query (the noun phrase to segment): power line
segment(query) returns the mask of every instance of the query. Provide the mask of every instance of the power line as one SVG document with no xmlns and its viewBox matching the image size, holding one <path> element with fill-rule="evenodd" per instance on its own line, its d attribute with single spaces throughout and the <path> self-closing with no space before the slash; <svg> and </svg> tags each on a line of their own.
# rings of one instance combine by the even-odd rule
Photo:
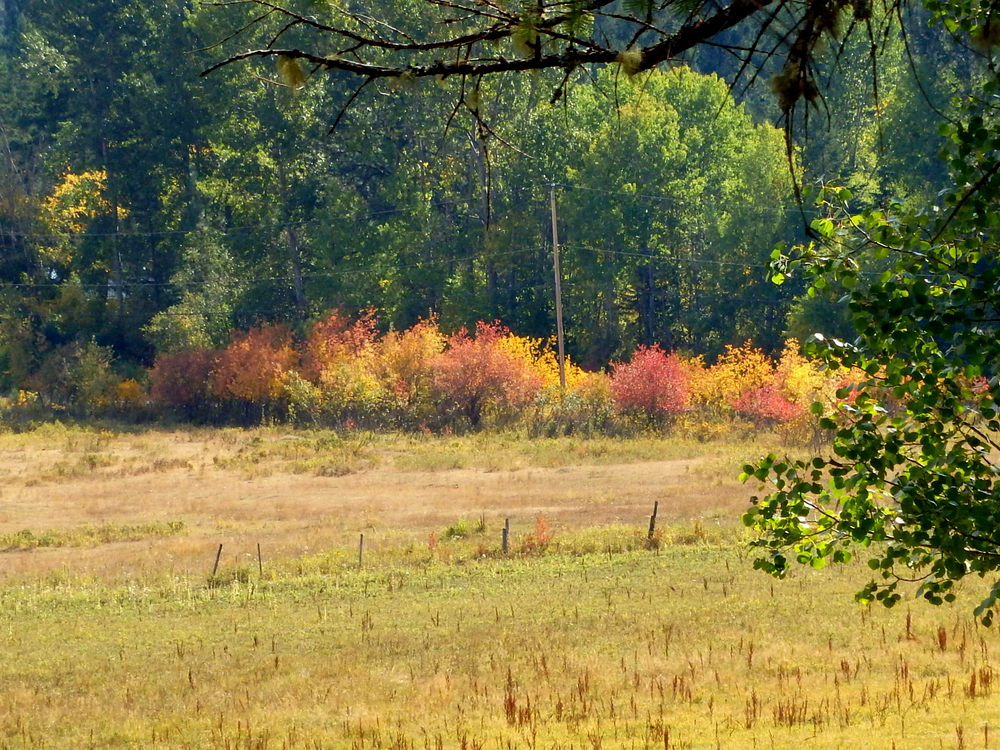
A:
<svg viewBox="0 0 1000 750">
<path fill-rule="evenodd" d="M 248 224 L 224 228 L 203 226 L 181 230 L 155 230 L 146 232 L 134 231 L 99 232 L 80 232 L 67 235 L 52 233 L 4 232 L 4 236 L 23 239 L 50 240 L 89 238 L 184 236 L 194 234 L 211 232 L 226 235 L 255 230 L 282 230 L 290 228 L 306 226 L 323 222 L 361 222 L 385 216 L 416 213 L 431 208 L 438 208 L 456 205 L 454 201 L 441 201 L 415 207 L 385 209 L 358 216 L 317 217 L 294 222 Z"/>
<path fill-rule="evenodd" d="M 554 183 L 555 186 L 571 191 L 587 191 L 609 196 L 619 196 L 633 198 L 641 198 L 669 203 L 676 203 L 682 200 L 677 196 L 626 191 L 618 191 L 599 188 L 561 183 Z M 754 206 L 754 212 L 760 214 L 768 214 L 774 216 L 786 216 L 790 211 L 772 208 L 764 209 Z M 820 211 L 810 212 L 819 215 Z"/>
<path fill-rule="evenodd" d="M 730 266 L 748 268 L 768 269 L 769 265 L 731 261 L 725 261 L 695 257 L 666 256 L 660 255 L 651 255 L 643 253 L 614 250 L 606 248 L 598 248 L 576 243 L 565 243 L 562 247 L 582 250 L 593 253 L 603 253 L 616 256 L 640 258 L 650 262 L 667 264 L 672 263 L 686 263 L 721 266 Z"/>
<path fill-rule="evenodd" d="M 289 276 L 267 276 L 249 278 L 241 277 L 239 281 L 229 281 L 225 279 L 157 282 L 124 280 L 120 283 L 122 287 L 153 288 L 173 288 L 196 287 L 212 283 L 237 289 L 245 285 L 274 282 L 289 282 Z M 404 266 L 393 265 L 389 270 L 395 273 L 466 262 L 474 260 L 491 260 L 538 252 L 537 248 L 528 246 L 520 249 L 497 253 L 468 255 L 458 257 L 440 258 Z M 104 282 L 82 282 L 66 280 L 41 283 L 15 282 L 0 282 L 0 288 L 34 289 L 57 288 L 104 289 L 116 285 L 115 279 L 109 279 Z M 371 269 L 355 269 L 303 274 L 303 280 L 335 279 L 349 278 L 376 273 Z"/>
</svg>

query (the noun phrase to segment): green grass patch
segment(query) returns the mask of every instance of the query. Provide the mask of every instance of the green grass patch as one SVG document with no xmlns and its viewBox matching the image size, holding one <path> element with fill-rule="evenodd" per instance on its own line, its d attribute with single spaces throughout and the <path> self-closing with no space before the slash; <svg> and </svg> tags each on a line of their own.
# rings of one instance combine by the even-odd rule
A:
<svg viewBox="0 0 1000 750">
<path fill-rule="evenodd" d="M 68 529 L 53 529 L 38 531 L 26 529 L 11 533 L 0 533 L 0 551 L 24 550 L 49 547 L 92 547 L 108 543 L 134 541 L 156 537 L 176 536 L 185 532 L 185 524 L 181 521 L 167 521 L 132 524 L 103 524 L 95 526 L 84 526 Z"/>
</svg>

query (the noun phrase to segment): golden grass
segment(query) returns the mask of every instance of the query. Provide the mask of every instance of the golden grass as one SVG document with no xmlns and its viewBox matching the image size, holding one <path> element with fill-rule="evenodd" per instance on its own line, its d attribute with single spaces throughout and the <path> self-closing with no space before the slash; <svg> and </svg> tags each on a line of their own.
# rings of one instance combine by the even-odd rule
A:
<svg viewBox="0 0 1000 750">
<path fill-rule="evenodd" d="M 418 748 L 426 747 L 691 748 L 981 747 L 1000 722 L 993 663 L 1000 644 L 996 632 L 981 630 L 959 609 L 861 609 L 848 602 L 863 570 L 804 572 L 796 580 L 775 585 L 752 571 L 732 547 L 670 546 L 661 551 L 532 557 L 451 564 L 377 564 L 363 571 L 352 570 L 346 559 L 322 555 L 268 568 L 263 579 L 253 569 L 219 588 L 181 581 L 113 586 L 58 577 L 3 591 L 0 602 L 6 680 L 0 688 L 0 747 Z"/>
<path fill-rule="evenodd" d="M 485 516 L 494 530 L 509 516 L 515 527 L 531 525 L 539 514 L 561 529 L 623 523 L 644 526 L 654 501 L 659 501 L 661 523 L 733 523 L 749 493 L 734 476 L 749 447 L 744 444 L 704 444 L 678 439 L 523 440 L 515 436 L 447 438 L 295 431 L 281 429 L 152 431 L 118 434 L 49 425 L 32 434 L 0 434 L 0 464 L 9 472 L 0 494 L 0 534 L 49 531 L 107 524 L 184 523 L 185 535 L 97 549 L 54 550 L 41 554 L 7 554 L 0 578 L 66 568 L 86 574 L 129 578 L 160 570 L 187 575 L 211 565 L 217 543 L 223 543 L 226 562 L 255 552 L 259 542 L 269 557 L 285 557 L 337 545 L 351 545 L 366 530 L 374 544 L 386 532 L 419 540 L 459 519 Z"/>
<path fill-rule="evenodd" d="M 282 430 L 107 433 L 54 427 L 29 435 L 0 435 L 0 462 L 7 474 L 0 495 L 0 539 L 26 529 L 72 545 L 0 553 L 0 748 L 158 748 L 422 750 L 765 748 L 987 748 L 1000 746 L 1000 701 L 995 670 L 1000 637 L 971 619 L 975 589 L 949 607 L 860 608 L 850 598 L 868 574 L 863 561 L 829 571 L 798 570 L 790 581 L 775 582 L 753 571 L 736 522 L 749 492 L 734 479 L 742 459 L 764 449 L 753 445 L 660 440 L 524 441 L 513 436 L 452 438 L 294 433 Z M 645 525 L 654 499 L 660 501 L 659 545 L 647 548 Z M 508 516 L 512 522 L 512 555 L 499 554 L 499 530 Z M 103 456 L 73 472 L 56 469 L 90 455 Z M 218 543 L 225 545 L 218 573 L 209 577 Z M 313 464 L 347 466 L 340 474 L 309 469 Z M 359 534 L 366 534 L 362 566 L 357 558 Z"/>
</svg>

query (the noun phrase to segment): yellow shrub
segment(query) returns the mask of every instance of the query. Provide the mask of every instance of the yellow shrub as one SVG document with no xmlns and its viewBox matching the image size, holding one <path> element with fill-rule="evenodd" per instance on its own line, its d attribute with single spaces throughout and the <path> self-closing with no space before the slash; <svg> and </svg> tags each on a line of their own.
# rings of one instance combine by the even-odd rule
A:
<svg viewBox="0 0 1000 750">
<path fill-rule="evenodd" d="M 701 364 L 700 358 L 689 360 L 690 403 L 694 406 L 701 407 L 714 412 L 728 412 L 730 402 L 750 389 L 761 387 L 771 381 L 774 375 L 774 367 L 770 358 L 747 342 L 739 347 L 727 346 L 724 352 L 713 366 L 706 368 Z"/>
<path fill-rule="evenodd" d="M 435 320 L 420 322 L 405 331 L 391 331 L 379 340 L 372 363 L 373 370 L 385 389 L 393 394 L 399 406 L 404 407 L 412 401 L 428 394 L 433 376 L 432 362 L 445 348 L 446 338 L 439 329 Z"/>
<path fill-rule="evenodd" d="M 498 341 L 499 348 L 529 364 L 534 371 L 542 378 L 543 389 L 556 393 L 560 384 L 559 374 L 558 357 L 551 340 L 546 340 L 507 334 Z M 571 362 L 568 355 L 565 359 L 566 384 L 567 390 L 573 390 L 588 374 Z"/>
<path fill-rule="evenodd" d="M 807 407 L 814 401 L 822 398 L 830 389 L 830 376 L 819 369 L 817 364 L 800 354 L 798 340 L 788 339 L 777 366 L 776 374 L 783 393 L 792 403 Z"/>
<path fill-rule="evenodd" d="M 23 407 L 35 404 L 39 401 L 39 395 L 36 391 L 22 390 L 18 390 L 17 401 L 17 406 Z"/>
<path fill-rule="evenodd" d="M 125 409 L 142 405 L 146 400 L 146 394 L 144 388 L 135 380 L 130 378 L 119 382 L 112 389 L 110 396 L 111 401 L 116 407 Z"/>
</svg>

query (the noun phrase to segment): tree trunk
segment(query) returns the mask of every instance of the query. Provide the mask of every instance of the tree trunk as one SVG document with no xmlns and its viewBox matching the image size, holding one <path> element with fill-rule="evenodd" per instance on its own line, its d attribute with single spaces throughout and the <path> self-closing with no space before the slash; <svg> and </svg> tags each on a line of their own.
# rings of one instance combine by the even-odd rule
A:
<svg viewBox="0 0 1000 750">
<path fill-rule="evenodd" d="M 285 226 L 285 232 L 291 285 L 297 317 L 303 318 L 307 307 L 307 302 L 304 287 L 301 262 L 301 253 L 298 232 L 291 220 L 292 218 L 287 177 L 282 154 L 280 148 L 275 148 L 275 154 L 276 158 L 282 221 Z"/>
<path fill-rule="evenodd" d="M 641 287 L 639 294 L 639 315 L 642 322 L 642 343 L 647 346 L 651 346 L 655 341 L 656 327 L 655 280 L 652 262 L 638 268 L 639 272 Z"/>
</svg>

